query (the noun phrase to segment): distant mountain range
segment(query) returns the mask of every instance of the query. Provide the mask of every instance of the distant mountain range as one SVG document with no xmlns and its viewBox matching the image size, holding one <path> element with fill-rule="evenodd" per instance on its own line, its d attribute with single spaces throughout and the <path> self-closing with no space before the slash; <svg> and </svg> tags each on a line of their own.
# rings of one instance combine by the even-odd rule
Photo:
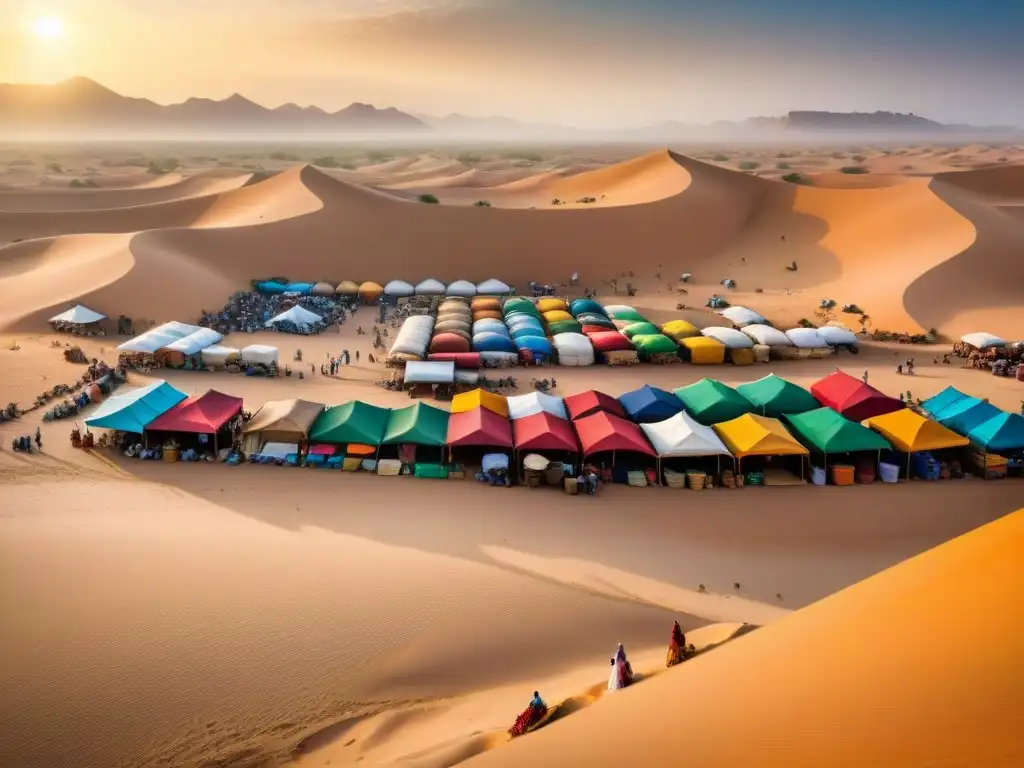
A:
<svg viewBox="0 0 1024 768">
<path fill-rule="evenodd" d="M 720 121 L 704 126 L 672 121 L 643 128 L 612 130 L 595 130 L 525 122 L 498 116 L 478 118 L 455 114 L 442 117 L 409 114 L 393 107 L 382 109 L 356 102 L 336 112 L 290 104 L 270 109 L 237 94 L 223 100 L 191 98 L 179 104 L 161 105 L 148 99 L 125 97 L 85 77 L 77 77 L 52 85 L 0 84 L 0 135 L 61 136 L 101 135 L 164 136 L 257 136 L 281 138 L 295 136 L 384 138 L 396 137 L 452 139 L 553 140 L 591 139 L 649 141 L 682 140 L 783 140 L 813 135 L 828 138 L 853 134 L 883 137 L 894 133 L 926 137 L 1005 134 L 1020 135 L 1019 129 L 947 125 L 915 115 L 888 112 L 844 113 L 817 111 L 793 111 L 782 117 L 756 117 L 736 122 Z"/>
</svg>

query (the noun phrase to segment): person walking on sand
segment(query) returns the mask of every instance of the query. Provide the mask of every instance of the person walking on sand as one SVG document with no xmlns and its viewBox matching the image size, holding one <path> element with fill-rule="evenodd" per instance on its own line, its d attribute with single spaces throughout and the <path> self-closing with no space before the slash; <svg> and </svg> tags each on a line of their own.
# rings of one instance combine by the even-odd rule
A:
<svg viewBox="0 0 1024 768">
<path fill-rule="evenodd" d="M 37 446 L 37 449 L 41 451 L 42 445 L 40 428 L 37 426 L 35 433 L 35 442 Z"/>
<path fill-rule="evenodd" d="M 863 382 L 866 384 L 868 383 L 869 375 L 869 373 L 867 369 L 865 369 L 862 378 Z"/>
<path fill-rule="evenodd" d="M 359 350 L 356 350 L 355 355 L 356 364 L 358 364 L 360 359 Z"/>
</svg>

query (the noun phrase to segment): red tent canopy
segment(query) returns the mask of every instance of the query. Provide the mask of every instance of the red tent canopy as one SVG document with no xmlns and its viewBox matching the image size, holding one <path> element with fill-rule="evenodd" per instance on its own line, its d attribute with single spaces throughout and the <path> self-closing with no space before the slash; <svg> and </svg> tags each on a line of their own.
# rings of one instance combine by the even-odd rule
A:
<svg viewBox="0 0 1024 768">
<path fill-rule="evenodd" d="M 862 381 L 842 371 L 838 370 L 810 386 L 811 393 L 821 404 L 837 411 L 848 420 L 857 422 L 896 411 L 906 407 L 900 399 L 890 397 Z"/>
<path fill-rule="evenodd" d="M 570 423 L 547 412 L 540 412 L 512 422 L 515 447 L 520 450 L 549 450 L 578 452 L 576 437 Z"/>
<path fill-rule="evenodd" d="M 567 411 L 572 420 L 583 418 L 599 411 L 607 412 L 625 418 L 625 413 L 618 400 L 604 393 L 595 390 L 591 390 L 568 396 L 564 400 Z"/>
<path fill-rule="evenodd" d="M 615 415 L 603 411 L 599 411 L 573 422 L 585 457 L 596 452 L 615 451 L 632 451 L 652 456 L 656 455 L 654 451 L 643 434 L 639 426 Z"/>
<path fill-rule="evenodd" d="M 598 332 L 587 334 L 595 350 L 600 352 L 619 351 L 629 351 L 635 349 L 629 339 L 617 331 L 610 331 L 606 329 L 602 329 Z"/>
<path fill-rule="evenodd" d="M 505 448 L 513 447 L 511 426 L 507 418 L 485 408 L 478 407 L 472 410 L 452 414 L 448 422 L 447 443 L 450 447 L 471 446 Z"/>
<path fill-rule="evenodd" d="M 243 402 L 242 398 L 233 397 L 214 390 L 210 390 L 203 395 L 190 397 L 179 403 L 146 426 L 146 431 L 159 431 L 213 434 L 219 431 L 222 427 L 242 410 Z"/>
</svg>

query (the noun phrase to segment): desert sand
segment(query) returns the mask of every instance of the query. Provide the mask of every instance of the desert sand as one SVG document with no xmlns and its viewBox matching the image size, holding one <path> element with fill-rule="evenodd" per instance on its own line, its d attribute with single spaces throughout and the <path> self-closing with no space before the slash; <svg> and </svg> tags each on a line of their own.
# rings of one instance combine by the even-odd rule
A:
<svg viewBox="0 0 1024 768">
<path fill-rule="evenodd" d="M 817 695 L 827 704 L 808 723 L 807 753 L 783 752 L 790 764 L 845 765 L 819 734 L 834 731 L 845 691 L 866 710 L 850 709 L 848 722 L 878 729 L 873 711 L 913 710 L 905 696 L 939 704 L 972 676 L 979 686 L 945 714 L 978 719 L 1000 689 L 988 673 L 1013 670 L 994 638 L 1013 640 L 1011 578 L 999 576 L 1001 549 L 976 568 L 970 558 L 995 536 L 987 529 L 832 598 L 828 596 L 1020 507 L 1020 483 L 903 484 L 895 487 L 749 489 L 692 496 L 614 487 L 593 500 L 452 482 L 443 485 L 272 468 L 147 464 L 70 449 L 67 422 L 42 425 L 44 452 L 28 457 L 10 452 L 10 439 L 39 425 L 38 412 L 0 428 L 0 608 L 8 628 L 0 661 L 0 764 L 29 768 L 163 766 L 401 765 L 440 768 L 470 759 L 601 764 L 582 734 L 619 735 L 599 718 L 625 718 L 635 733 L 634 754 L 733 756 L 744 764 L 767 733 L 791 738 Z M 44 320 L 74 301 L 137 324 L 192 320 L 256 278 L 281 273 L 305 280 L 463 278 L 566 283 L 574 271 L 606 301 L 627 301 L 656 322 L 683 316 L 704 327 L 722 320 L 700 306 L 726 276 L 739 282 L 729 300 L 753 307 L 781 325 L 812 317 L 821 298 L 858 303 L 880 330 L 1024 334 L 1024 263 L 1015 256 L 1024 235 L 1024 154 L 1015 146 L 844 150 L 799 148 L 672 152 L 613 147 L 507 153 L 369 152 L 315 167 L 288 153 L 203 154 L 157 176 L 89 150 L 48 161 L 27 151 L 0 176 L 0 400 L 29 404 L 40 391 L 78 378 L 82 367 L 65 362 Z M 1022 398 L 1018 382 L 931 361 L 946 342 L 932 347 L 869 343 L 859 356 L 745 368 L 682 366 L 555 370 L 560 394 L 596 387 L 616 396 L 647 382 L 672 389 L 711 375 L 733 385 L 773 372 L 805 385 L 841 366 L 887 392 L 928 397 L 950 384 L 1016 411 Z M 248 408 L 286 397 L 405 405 L 408 398 L 373 386 L 386 369 L 367 362 L 370 309 L 320 337 L 232 334 L 226 344 L 271 343 L 316 364 L 346 348 L 363 358 L 334 377 L 271 380 L 211 373 L 158 372 L 190 395 L 214 388 L 244 397 Z M 509 746 L 504 732 L 538 686 L 549 701 L 568 700 L 566 720 Z M 626 644 L 643 684 L 604 700 L 607 659 L 618 641 Z M 674 618 L 700 647 L 728 643 L 670 673 L 663 670 L 664 648 Z M 995 760 L 1014 700 L 982 730 L 943 728 L 952 765 L 973 733 L 985 735 Z M 119 337 L 76 339 L 88 355 L 114 362 Z M 958 643 L 984 647 L 992 667 L 962 666 Z M 738 701 L 763 722 L 746 732 L 735 724 Z M 1005 543 L 1020 535 L 1019 517 L 994 529 Z M 702 716 L 674 735 L 643 729 L 682 724 L 682 714 Z M 905 753 L 849 753 L 895 766 Z M 910 354 L 919 362 L 913 379 L 893 371 Z M 863 686 L 893 671 L 873 700 Z M 866 666 L 863 679 L 839 663 L 848 657 Z M 959 557 L 967 573 L 951 577 L 942 570 Z M 794 695 L 784 701 L 763 696 L 764 687 Z M 916 737 L 918 720 L 891 723 Z M 893 653 L 866 658 L 880 644 Z M 840 172 L 854 162 L 869 173 Z M 604 758 L 626 759 L 605 745 Z"/>
</svg>

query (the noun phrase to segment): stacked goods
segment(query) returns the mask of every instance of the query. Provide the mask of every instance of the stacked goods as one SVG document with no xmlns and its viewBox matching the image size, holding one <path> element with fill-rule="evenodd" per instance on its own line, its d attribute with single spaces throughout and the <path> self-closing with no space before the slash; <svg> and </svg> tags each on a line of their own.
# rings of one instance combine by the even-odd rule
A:
<svg viewBox="0 0 1024 768">
<path fill-rule="evenodd" d="M 513 361 L 518 357 L 516 348 L 508 328 L 501 319 L 502 315 L 498 299 L 489 299 L 477 298 L 472 301 L 473 335 L 472 340 L 474 351 L 490 356 L 494 353 L 502 353 L 502 358 L 494 358 L 494 362 L 503 362 L 505 357 L 510 355 Z"/>
<path fill-rule="evenodd" d="M 499 320 L 503 318 L 503 314 L 501 304 L 497 298 L 489 297 L 477 297 L 472 300 L 471 307 L 474 322 L 483 319 L 489 318 Z"/>
<path fill-rule="evenodd" d="M 464 280 L 457 280 L 449 285 L 446 290 L 448 296 L 452 296 L 471 297 L 476 295 L 476 286 L 471 282 Z"/>
<path fill-rule="evenodd" d="M 409 297 L 415 294 L 415 287 L 410 283 L 400 280 L 392 280 L 384 286 L 383 292 L 386 296 L 393 297 Z"/>
<path fill-rule="evenodd" d="M 562 299 L 554 297 L 540 297 L 537 302 L 537 308 L 540 313 L 544 313 L 554 311 L 561 311 L 566 312 L 572 315 L 566 302 Z"/>
<path fill-rule="evenodd" d="M 431 296 L 436 296 L 445 295 L 446 287 L 443 283 L 435 279 L 430 278 L 418 283 L 415 287 L 415 291 L 416 295 Z"/>
<path fill-rule="evenodd" d="M 470 353 L 436 353 L 428 355 L 428 360 L 435 362 L 453 362 L 456 369 L 465 370 L 474 370 L 480 369 L 482 362 L 480 353 L 472 352 Z"/>
<path fill-rule="evenodd" d="M 595 361 L 594 349 L 589 339 L 580 333 L 564 332 L 553 336 L 552 342 L 558 354 L 558 361 L 560 365 L 569 366 L 581 366 L 592 365 Z"/>
<path fill-rule="evenodd" d="M 819 358 L 824 357 L 832 353 L 832 349 L 821 335 L 818 329 L 801 327 L 787 331 L 786 335 L 795 349 L 795 355 L 784 351 L 782 357 L 795 357 L 800 359 Z"/>
<path fill-rule="evenodd" d="M 331 296 L 335 295 L 335 287 L 330 283 L 321 281 L 314 284 L 310 292 L 312 295 L 323 296 Z"/>
<path fill-rule="evenodd" d="M 632 341 L 641 359 L 651 363 L 666 364 L 682 362 L 678 353 L 679 349 L 675 341 L 659 332 L 649 334 L 640 334 L 633 337 Z"/>
<path fill-rule="evenodd" d="M 607 318 L 607 313 L 602 305 L 593 299 L 583 298 L 572 301 L 568 308 L 571 314 L 578 317 L 583 314 L 595 314 Z"/>
<path fill-rule="evenodd" d="M 468 300 L 451 297 L 445 300 L 439 307 L 437 320 L 434 326 L 434 335 L 430 343 L 429 353 L 467 353 L 471 351 L 470 347 L 472 322 L 472 313 Z"/>
<path fill-rule="evenodd" d="M 377 302 L 384 290 L 383 286 L 371 281 L 367 281 L 358 286 L 358 297 L 366 304 L 372 304 Z"/>
<path fill-rule="evenodd" d="M 700 330 L 692 324 L 682 319 L 671 321 L 662 325 L 660 332 L 678 342 L 686 338 L 696 337 L 700 335 Z"/>
<path fill-rule="evenodd" d="M 418 315 L 407 318 L 399 331 L 389 352 L 388 361 L 392 363 L 403 363 L 412 360 L 422 360 L 426 357 L 428 345 L 434 330 L 435 322 L 433 317 L 428 315 Z"/>
<path fill-rule="evenodd" d="M 359 287 L 357 283 L 349 280 L 345 280 L 340 282 L 335 290 L 335 294 L 343 296 L 357 296 L 359 292 Z"/>
<path fill-rule="evenodd" d="M 547 336 L 537 307 L 528 299 L 520 297 L 513 297 L 504 302 L 505 322 L 522 362 L 547 361 L 553 356 L 553 349 Z"/>
<path fill-rule="evenodd" d="M 742 332 L 757 344 L 766 346 L 770 348 L 781 347 L 792 347 L 793 343 L 785 333 L 779 330 L 769 326 L 761 324 L 753 324 L 742 327 Z"/>
<path fill-rule="evenodd" d="M 696 336 L 682 339 L 680 343 L 680 355 L 683 360 L 696 364 L 721 364 L 725 362 L 726 346 L 712 337 Z"/>
<path fill-rule="evenodd" d="M 475 288 L 477 295 L 499 296 L 511 294 L 511 287 L 504 282 L 494 279 L 489 279 L 478 284 Z"/>
<path fill-rule="evenodd" d="M 660 335 L 660 330 L 654 324 L 644 321 L 640 322 L 633 322 L 623 328 L 621 332 L 626 338 L 631 339 L 640 335 Z"/>
<path fill-rule="evenodd" d="M 625 305 L 608 305 L 604 308 L 607 315 L 614 321 L 645 322 L 646 318 L 641 315 L 635 308 Z"/>
<path fill-rule="evenodd" d="M 719 311 L 718 314 L 724 317 L 735 325 L 740 328 L 751 325 L 765 323 L 765 318 L 755 311 L 745 307 L 735 305 Z"/>
<path fill-rule="evenodd" d="M 842 346 L 849 347 L 855 346 L 858 341 L 856 334 L 844 327 L 833 326 L 829 325 L 818 329 L 819 334 L 826 343 L 831 346 L 836 347 Z"/>
</svg>

